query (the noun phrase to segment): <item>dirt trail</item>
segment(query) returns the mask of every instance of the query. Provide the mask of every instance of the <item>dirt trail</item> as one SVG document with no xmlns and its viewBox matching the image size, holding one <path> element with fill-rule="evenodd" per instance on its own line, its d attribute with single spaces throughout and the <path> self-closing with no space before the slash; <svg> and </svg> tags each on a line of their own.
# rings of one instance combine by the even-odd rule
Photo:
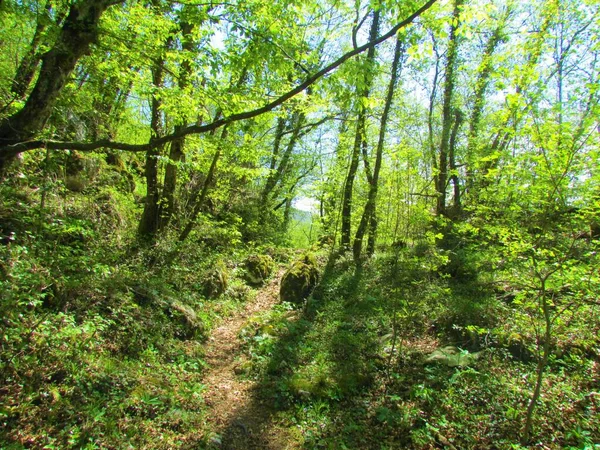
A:
<svg viewBox="0 0 600 450">
<path fill-rule="evenodd" d="M 206 349 L 206 361 L 210 367 L 203 381 L 207 388 L 204 395 L 206 403 L 209 408 L 208 421 L 210 427 L 216 434 L 211 441 L 212 448 L 227 449 L 270 449 L 275 450 L 297 448 L 292 444 L 293 440 L 287 431 L 273 422 L 274 411 L 267 401 L 261 398 L 255 381 L 243 379 L 235 373 L 240 362 L 238 357 L 242 355 L 242 343 L 238 336 L 240 331 L 252 315 L 271 309 L 279 300 L 279 284 L 284 271 L 280 270 L 272 280 L 258 292 L 254 299 L 247 302 L 244 309 L 227 319 L 213 331 Z"/>
</svg>

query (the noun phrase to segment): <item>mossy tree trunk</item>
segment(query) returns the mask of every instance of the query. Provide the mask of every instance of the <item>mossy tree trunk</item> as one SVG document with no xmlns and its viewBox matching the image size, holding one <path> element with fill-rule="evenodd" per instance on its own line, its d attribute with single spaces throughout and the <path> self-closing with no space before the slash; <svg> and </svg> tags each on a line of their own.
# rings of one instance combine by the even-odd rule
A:
<svg viewBox="0 0 600 450">
<path fill-rule="evenodd" d="M 275 143 L 277 145 L 274 149 L 273 157 L 271 163 L 271 170 L 264 187 L 261 196 L 261 202 L 263 207 L 267 206 L 270 195 L 283 178 L 286 171 L 289 167 L 292 155 L 300 137 L 300 132 L 305 121 L 305 114 L 300 111 L 295 111 L 291 119 L 292 133 L 285 150 L 278 164 L 274 163 L 276 159 L 275 151 L 279 152 L 279 148 L 281 141 L 281 137 L 276 136 Z"/>
<path fill-rule="evenodd" d="M 52 1 L 48 0 L 43 11 L 38 17 L 33 37 L 28 50 L 21 60 L 18 67 L 11 86 L 11 92 L 18 98 L 24 98 L 26 93 L 29 88 L 41 60 L 41 50 L 44 43 L 43 37 L 49 24 L 54 21 L 57 26 L 61 22 L 65 15 L 57 14 L 55 6 Z M 56 19 L 52 20 L 52 13 L 56 14 Z"/>
<path fill-rule="evenodd" d="M 488 39 L 484 51 L 481 62 L 478 69 L 473 96 L 473 103 L 469 121 L 469 127 L 467 149 L 467 158 L 474 160 L 478 155 L 478 143 L 480 132 L 482 115 L 485 104 L 485 97 L 489 84 L 492 71 L 493 56 L 498 46 L 502 41 L 505 27 L 508 19 L 512 13 L 512 9 L 508 6 L 501 20 Z M 472 163 L 468 162 L 465 184 L 465 188 L 468 192 L 473 186 L 473 171 Z M 478 192 L 473 192 L 476 197 Z"/>
<path fill-rule="evenodd" d="M 541 351 L 536 369 L 536 381 L 533 393 L 527 408 L 525 423 L 521 442 L 524 446 L 529 443 L 531 434 L 535 409 L 540 396 L 544 373 L 549 359 L 551 350 L 552 328 L 552 324 L 550 306 L 548 300 L 548 294 L 546 288 L 546 283 L 549 277 L 553 272 L 539 277 L 540 285 L 539 299 L 540 307 L 542 311 L 544 320 L 544 329 L 542 346 Z"/>
<path fill-rule="evenodd" d="M 180 234 L 178 239 L 181 242 L 185 241 L 195 226 L 197 222 L 198 217 L 204 206 L 208 192 L 214 181 L 218 163 L 221 157 L 223 148 L 223 144 L 218 146 L 218 147 L 214 155 L 208 172 L 200 190 L 197 192 L 198 196 L 194 196 L 192 204 L 193 204 L 191 216 L 185 228 Z M 225 127 L 222 131 L 221 136 L 221 140 L 224 141 L 227 137 L 228 131 L 228 127 Z"/>
<path fill-rule="evenodd" d="M 178 165 L 184 159 L 185 141 L 185 136 L 171 142 L 169 156 L 169 161 L 165 170 L 162 195 L 162 200 L 159 207 L 159 230 L 167 227 L 175 211 L 176 206 L 175 191 L 177 186 L 178 172 Z M 193 27 L 189 22 L 183 21 L 179 24 L 182 37 L 182 48 L 186 55 L 191 55 L 195 47 L 194 41 L 192 37 Z M 191 62 L 188 57 L 182 61 L 180 69 L 178 84 L 179 88 L 183 93 L 188 87 L 191 70 Z M 180 132 L 187 124 L 186 115 L 184 115 L 181 124 L 175 126 L 175 133 Z"/>
<path fill-rule="evenodd" d="M 159 212 L 160 190 L 158 179 L 158 164 L 163 146 L 153 146 L 146 152 L 145 167 L 145 172 L 147 191 L 146 199 L 144 205 L 144 210 L 138 228 L 139 236 L 145 239 L 153 239 L 159 227 Z M 163 121 L 161 107 L 162 102 L 157 92 L 155 92 L 152 98 L 151 105 L 151 131 L 152 135 L 151 140 L 156 139 L 161 137 L 163 133 Z M 164 52 L 157 61 L 152 69 L 152 75 L 155 91 L 157 91 L 163 86 L 165 66 L 165 55 Z"/>
</svg>

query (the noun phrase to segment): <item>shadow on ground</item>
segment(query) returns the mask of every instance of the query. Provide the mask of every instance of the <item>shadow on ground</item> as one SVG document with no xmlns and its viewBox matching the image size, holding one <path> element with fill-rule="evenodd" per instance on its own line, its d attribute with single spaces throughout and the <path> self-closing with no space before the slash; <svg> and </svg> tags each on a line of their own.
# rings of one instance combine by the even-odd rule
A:
<svg viewBox="0 0 600 450">
<path fill-rule="evenodd" d="M 260 355 L 256 374 L 258 378 L 249 401 L 240 407 L 217 439 L 212 442 L 213 448 L 232 449 L 285 449 L 318 447 L 321 439 L 343 426 L 351 436 L 355 449 L 362 439 L 360 427 L 353 431 L 356 415 L 367 415 L 364 404 L 371 393 L 381 360 L 377 353 L 379 345 L 376 333 L 371 328 L 379 326 L 376 320 L 380 305 L 368 290 L 374 287 L 363 284 L 363 270 L 354 270 L 350 258 L 339 260 L 333 259 L 326 265 L 321 281 L 304 307 L 286 318 L 267 355 Z"/>
</svg>

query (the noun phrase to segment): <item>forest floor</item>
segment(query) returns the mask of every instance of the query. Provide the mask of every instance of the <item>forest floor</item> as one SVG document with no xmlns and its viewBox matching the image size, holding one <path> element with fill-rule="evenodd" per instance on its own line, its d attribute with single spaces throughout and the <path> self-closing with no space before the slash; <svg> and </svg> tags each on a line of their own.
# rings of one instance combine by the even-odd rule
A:
<svg viewBox="0 0 600 450">
<path fill-rule="evenodd" d="M 261 392 L 258 382 L 243 376 L 241 369 L 246 359 L 240 332 L 252 317 L 269 310 L 279 302 L 279 286 L 284 270 L 282 269 L 262 288 L 258 291 L 255 297 L 246 303 L 245 307 L 223 321 L 211 334 L 206 351 L 206 361 L 208 368 L 204 381 L 206 388 L 204 395 L 209 411 L 207 415 L 208 425 L 214 434 L 210 441 L 213 448 L 228 449 L 290 449 L 299 448 L 294 437 L 288 428 L 277 421 L 275 408 Z"/>
</svg>

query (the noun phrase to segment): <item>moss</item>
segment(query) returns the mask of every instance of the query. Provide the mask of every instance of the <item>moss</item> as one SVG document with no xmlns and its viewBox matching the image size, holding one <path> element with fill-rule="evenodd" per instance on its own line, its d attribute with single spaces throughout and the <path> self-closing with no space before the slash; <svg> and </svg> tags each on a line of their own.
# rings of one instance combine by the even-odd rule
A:
<svg viewBox="0 0 600 450">
<path fill-rule="evenodd" d="M 336 389 L 332 380 L 328 378 L 326 374 L 320 373 L 319 374 L 309 375 L 304 375 L 294 374 L 288 382 L 288 386 L 291 393 L 296 396 L 302 398 L 307 398 L 311 397 L 318 398 L 324 398 L 329 397 L 332 392 Z"/>
<path fill-rule="evenodd" d="M 68 175 L 65 180 L 65 186 L 69 191 L 79 193 L 83 191 L 87 187 L 87 183 L 85 179 L 76 175 Z"/>
<path fill-rule="evenodd" d="M 249 284 L 256 285 L 262 285 L 272 273 L 275 266 L 273 259 L 267 255 L 250 255 L 245 262 L 246 278 Z"/>
<path fill-rule="evenodd" d="M 216 267 L 208 272 L 204 275 L 203 288 L 205 297 L 210 298 L 216 298 L 223 294 L 227 288 L 228 282 L 228 278 L 224 267 Z"/>
<path fill-rule="evenodd" d="M 302 303 L 311 293 L 315 287 L 319 279 L 319 274 L 316 261 L 313 255 L 307 254 L 294 263 L 286 272 L 283 277 L 281 282 L 280 297 L 282 301 L 289 302 L 297 305 Z"/>
<path fill-rule="evenodd" d="M 241 302 L 244 302 L 250 299 L 252 292 L 251 288 L 246 285 L 241 283 L 242 282 L 238 280 L 236 280 L 228 287 L 227 294 L 231 299 Z"/>
<path fill-rule="evenodd" d="M 170 305 L 170 314 L 177 322 L 179 326 L 176 332 L 176 337 L 177 337 L 183 340 L 196 339 L 200 338 L 204 336 L 205 328 L 203 323 L 197 316 L 195 312 L 192 308 L 174 300 Z"/>
</svg>

